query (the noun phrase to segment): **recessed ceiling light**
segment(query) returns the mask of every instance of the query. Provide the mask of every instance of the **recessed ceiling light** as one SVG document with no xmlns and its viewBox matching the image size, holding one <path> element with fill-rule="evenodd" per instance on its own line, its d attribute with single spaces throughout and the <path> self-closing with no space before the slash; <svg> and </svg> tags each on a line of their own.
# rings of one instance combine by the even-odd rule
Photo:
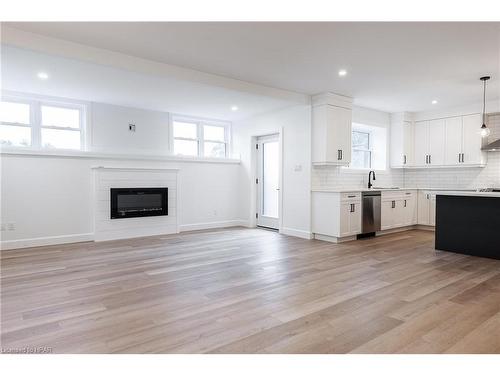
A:
<svg viewBox="0 0 500 375">
<path fill-rule="evenodd" d="M 432 102 L 432 104 L 436 104 L 439 102 L 436 100 L 432 100 L 431 104 Z"/>
<path fill-rule="evenodd" d="M 238 107 L 236 106 L 232 106 L 231 109 L 233 111 L 237 111 L 238 109 Z"/>
<path fill-rule="evenodd" d="M 346 70 L 342 69 L 340 71 L 339 69 L 338 75 L 341 76 L 346 76 L 347 72 Z"/>
<path fill-rule="evenodd" d="M 42 80 L 47 80 L 49 77 L 47 73 L 45 72 L 39 72 L 37 75 L 38 78 Z"/>
</svg>

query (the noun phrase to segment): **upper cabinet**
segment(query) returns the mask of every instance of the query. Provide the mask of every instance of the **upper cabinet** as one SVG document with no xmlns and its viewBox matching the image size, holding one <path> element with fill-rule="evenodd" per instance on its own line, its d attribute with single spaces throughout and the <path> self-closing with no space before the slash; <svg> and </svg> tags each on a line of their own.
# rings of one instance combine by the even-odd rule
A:
<svg viewBox="0 0 500 375">
<path fill-rule="evenodd" d="M 344 96 L 330 93 L 315 95 L 312 99 L 312 163 L 316 165 L 349 165 L 351 158 L 352 115 L 352 99 Z"/>
<path fill-rule="evenodd" d="M 412 121 L 409 115 L 405 113 L 391 115 L 391 154 L 390 163 L 393 168 L 405 167 L 413 165 L 414 160 L 413 143 L 414 134 L 413 131 L 414 130 Z"/>
<path fill-rule="evenodd" d="M 482 150 L 482 138 L 480 134 L 481 114 L 472 115 L 458 116 L 440 119 L 410 122 L 393 117 L 391 124 L 391 167 L 413 167 L 422 168 L 452 166 L 484 166 L 486 161 L 485 154 Z"/>
</svg>

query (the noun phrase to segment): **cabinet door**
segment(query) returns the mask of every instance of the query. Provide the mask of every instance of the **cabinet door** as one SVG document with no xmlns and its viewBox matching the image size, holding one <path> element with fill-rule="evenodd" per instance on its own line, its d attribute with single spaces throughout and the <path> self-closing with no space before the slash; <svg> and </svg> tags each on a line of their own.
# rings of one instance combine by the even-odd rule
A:
<svg viewBox="0 0 500 375">
<path fill-rule="evenodd" d="M 446 135 L 445 161 L 446 165 L 457 165 L 461 164 L 461 158 L 463 146 L 462 117 L 454 117 L 445 119 Z"/>
<path fill-rule="evenodd" d="M 340 227 L 339 236 L 341 237 L 350 235 L 350 224 L 351 208 L 351 204 L 346 202 L 341 204 L 340 209 Z"/>
<path fill-rule="evenodd" d="M 403 161 L 405 166 L 409 166 L 413 165 L 413 126 L 411 122 L 406 122 L 406 120 L 403 124 L 403 143 L 404 147 L 403 152 Z"/>
<path fill-rule="evenodd" d="M 418 224 L 423 225 L 429 225 L 429 211 L 430 207 L 429 194 L 425 192 L 419 192 L 418 197 L 418 205 L 417 209 L 418 211 L 418 221 L 417 219 Z"/>
<path fill-rule="evenodd" d="M 353 235 L 361 233 L 361 203 L 357 202 L 359 203 L 353 203 L 353 212 L 351 212 L 350 219 L 350 233 Z"/>
<path fill-rule="evenodd" d="M 414 134 L 414 164 L 417 166 L 423 166 L 427 165 L 427 156 L 429 153 L 429 121 L 420 121 L 415 123 Z"/>
<path fill-rule="evenodd" d="M 435 226 L 436 207 L 436 197 L 435 195 L 431 195 L 429 201 L 429 225 L 434 226 Z"/>
<path fill-rule="evenodd" d="M 416 224 L 416 204 L 415 197 L 411 196 L 407 196 L 403 201 L 404 212 L 404 216 L 403 220 L 404 222 L 404 226 L 410 226 Z"/>
<path fill-rule="evenodd" d="M 480 129 L 482 121 L 482 116 L 479 114 L 475 114 L 473 115 L 463 116 L 463 135 L 464 139 L 463 156 L 463 164 L 484 164 L 484 152 L 481 151 L 482 143 L 482 138 L 480 133 Z"/>
<path fill-rule="evenodd" d="M 405 200 L 403 199 L 399 199 L 394 201 L 393 208 L 393 221 L 392 226 L 393 228 L 397 228 L 405 226 L 405 212 L 406 214 Z"/>
<path fill-rule="evenodd" d="M 434 166 L 445 165 L 445 157 L 446 133 L 445 120 L 433 120 L 429 122 L 429 145 L 430 165 Z"/>
<path fill-rule="evenodd" d="M 391 142 L 390 146 L 391 150 L 391 167 L 403 167 L 412 165 L 413 161 L 413 128 L 411 122 L 404 122 L 391 125 Z"/>
<path fill-rule="evenodd" d="M 393 227 L 394 217 L 393 219 L 394 214 L 393 210 L 393 204 L 391 200 L 387 200 L 389 201 L 382 201 L 381 204 L 381 229 L 384 230 L 389 229 Z"/>
<path fill-rule="evenodd" d="M 339 134 L 339 138 L 338 147 L 341 151 L 341 163 L 346 164 L 350 164 L 351 160 L 352 138 L 352 111 L 348 109 L 338 107 L 339 119 L 338 126 Z"/>
</svg>

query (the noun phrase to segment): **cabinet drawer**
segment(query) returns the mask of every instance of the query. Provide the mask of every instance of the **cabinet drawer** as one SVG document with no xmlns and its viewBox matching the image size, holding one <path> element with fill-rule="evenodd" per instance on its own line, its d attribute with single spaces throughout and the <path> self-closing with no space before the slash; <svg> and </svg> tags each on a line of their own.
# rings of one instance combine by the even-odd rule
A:
<svg viewBox="0 0 500 375">
<path fill-rule="evenodd" d="M 349 193 L 341 193 L 341 200 L 344 201 L 360 201 L 361 199 L 361 193 L 359 192 L 353 192 Z"/>
</svg>

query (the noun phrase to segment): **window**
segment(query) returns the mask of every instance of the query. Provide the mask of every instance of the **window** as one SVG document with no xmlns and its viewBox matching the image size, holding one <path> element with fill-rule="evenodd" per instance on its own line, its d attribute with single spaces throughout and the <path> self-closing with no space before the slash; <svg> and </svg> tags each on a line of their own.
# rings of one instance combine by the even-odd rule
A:
<svg viewBox="0 0 500 375">
<path fill-rule="evenodd" d="M 195 120 L 175 118 L 172 122 L 173 144 L 173 152 L 175 155 L 196 156 L 200 156 L 210 158 L 225 158 L 227 155 L 227 150 L 228 140 L 227 142 L 228 125 L 223 123 L 218 123 L 206 120 Z"/>
<path fill-rule="evenodd" d="M 32 133 L 31 130 L 31 119 L 30 104 L 26 103 L 11 101 L 2 101 L 0 103 L 0 144 L 3 146 L 15 146 L 24 147 L 31 146 Z"/>
<path fill-rule="evenodd" d="M 350 169 L 365 169 L 386 170 L 387 152 L 387 129 L 382 126 L 373 126 L 355 123 L 352 124 L 352 151 Z"/>
<path fill-rule="evenodd" d="M 356 131 L 352 131 L 352 154 L 351 167 L 359 169 L 371 169 L 371 161 L 370 138 L 370 133 L 366 132 Z"/>
<path fill-rule="evenodd" d="M 79 150 L 83 148 L 83 138 L 85 111 L 86 107 L 80 104 L 52 101 L 40 101 L 36 98 L 30 98 L 6 97 L 0 103 L 0 142 L 1 146 L 23 147 L 69 149 Z"/>
</svg>

